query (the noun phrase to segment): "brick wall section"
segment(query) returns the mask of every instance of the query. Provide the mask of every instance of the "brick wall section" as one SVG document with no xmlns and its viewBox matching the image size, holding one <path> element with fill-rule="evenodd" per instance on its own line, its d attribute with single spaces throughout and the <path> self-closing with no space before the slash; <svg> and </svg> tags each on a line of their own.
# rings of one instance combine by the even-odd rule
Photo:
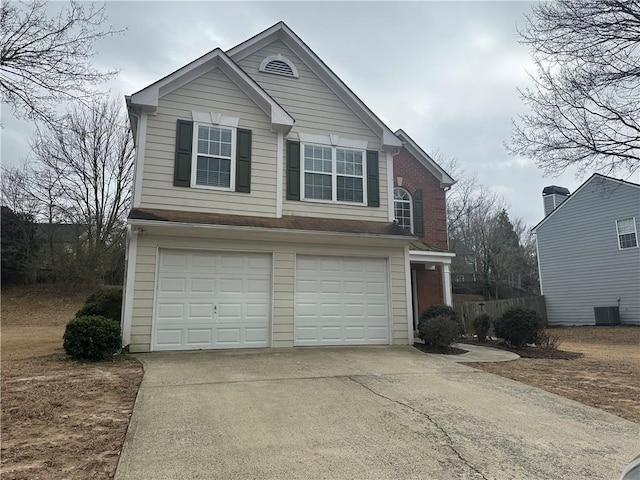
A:
<svg viewBox="0 0 640 480">
<path fill-rule="evenodd" d="M 423 196 L 424 228 L 425 235 L 420 239 L 430 246 L 444 250 L 448 250 L 447 233 L 445 192 L 440 186 L 439 181 L 415 158 L 403 147 L 399 153 L 394 156 L 394 186 L 403 186 L 412 196 L 415 191 L 422 189 Z M 417 289 L 418 316 L 430 305 L 443 303 L 442 273 L 439 266 L 434 270 L 425 270 L 423 265 L 415 265 Z M 398 177 L 402 177 L 402 185 L 398 185 Z"/>
<path fill-rule="evenodd" d="M 424 227 L 425 235 L 420 239 L 430 246 L 444 250 L 448 249 L 446 222 L 446 212 L 445 193 L 437 179 L 416 159 L 403 147 L 399 153 L 394 156 L 394 186 L 401 186 L 412 194 L 416 191 L 422 189 L 423 195 Z M 397 178 L 403 177 L 402 185 L 398 185 Z"/>
<path fill-rule="evenodd" d="M 416 273 L 418 305 L 418 318 L 423 311 L 430 306 L 436 304 L 443 304 L 442 274 L 439 266 L 434 270 L 425 270 L 423 265 L 417 265 L 415 269 Z"/>
</svg>

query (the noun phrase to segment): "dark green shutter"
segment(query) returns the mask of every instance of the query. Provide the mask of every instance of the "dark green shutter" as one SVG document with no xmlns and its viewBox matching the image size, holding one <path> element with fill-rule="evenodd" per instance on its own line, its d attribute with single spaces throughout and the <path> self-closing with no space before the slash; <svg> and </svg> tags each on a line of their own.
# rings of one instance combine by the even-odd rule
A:
<svg viewBox="0 0 640 480">
<path fill-rule="evenodd" d="M 367 151 L 367 205 L 371 207 L 380 207 L 379 170 L 378 151 Z"/>
<path fill-rule="evenodd" d="M 175 159 L 174 170 L 174 186 L 189 187 L 191 179 L 192 146 L 193 138 L 193 121 L 177 120 L 176 137 Z"/>
<path fill-rule="evenodd" d="M 236 158 L 236 176 L 235 180 L 236 184 L 235 189 L 236 192 L 250 193 L 251 167 L 251 148 L 252 134 L 250 130 L 237 129 L 237 135 Z"/>
<path fill-rule="evenodd" d="M 300 200 L 300 143 L 298 142 L 287 141 L 287 171 L 286 175 L 287 181 L 287 191 L 286 196 L 287 200 Z"/>
<path fill-rule="evenodd" d="M 413 193 L 413 219 L 414 235 L 419 236 L 419 237 L 424 236 L 424 226 L 423 203 L 423 197 L 422 190 L 418 190 Z"/>
</svg>

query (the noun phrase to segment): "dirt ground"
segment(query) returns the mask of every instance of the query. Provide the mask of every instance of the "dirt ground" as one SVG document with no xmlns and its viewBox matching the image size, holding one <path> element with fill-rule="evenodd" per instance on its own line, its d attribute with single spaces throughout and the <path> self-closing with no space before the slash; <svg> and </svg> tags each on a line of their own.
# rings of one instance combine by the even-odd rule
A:
<svg viewBox="0 0 640 480">
<path fill-rule="evenodd" d="M 1 361 L 2 392 L 1 451 L 2 455 L 0 474 L 3 479 L 108 479 L 113 477 L 139 385 L 142 377 L 142 369 L 138 362 L 128 358 L 92 363 L 82 363 L 70 360 L 66 357 L 62 348 L 62 337 L 66 323 L 75 314 L 91 291 L 83 288 L 65 288 L 36 285 L 38 286 L 2 288 Z"/>
<path fill-rule="evenodd" d="M 550 358 L 522 358 L 515 361 L 502 363 L 485 363 L 467 364 L 473 367 L 528 384 L 571 399 L 606 411 L 629 420 L 640 423 L 640 327 L 627 326 L 601 327 L 561 327 L 548 329 L 549 334 L 561 337 L 560 350 L 582 353 L 581 357 L 568 359 Z"/>
</svg>

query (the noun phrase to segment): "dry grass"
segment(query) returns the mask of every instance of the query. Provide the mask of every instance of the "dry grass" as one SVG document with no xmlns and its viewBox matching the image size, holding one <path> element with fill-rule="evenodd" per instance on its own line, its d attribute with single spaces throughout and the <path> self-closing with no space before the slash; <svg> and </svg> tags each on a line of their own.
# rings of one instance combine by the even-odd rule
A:
<svg viewBox="0 0 640 480">
<path fill-rule="evenodd" d="M 512 362 L 501 363 L 469 364 L 476 368 L 516 380 L 609 412 L 629 420 L 640 423 L 640 346 L 640 326 L 617 326 L 615 327 L 565 327 L 548 329 L 549 333 L 561 339 L 560 349 L 583 354 L 580 358 L 569 359 L 533 358 L 522 358 Z"/>
<path fill-rule="evenodd" d="M 37 285 L 38 286 L 5 288 L 2 292 L 2 359 L 2 460 L 0 471 L 3 479 L 63 479 L 112 478 L 116 465 L 142 374 L 141 366 L 130 358 L 94 363 L 82 363 L 69 360 L 62 351 L 62 337 L 66 323 L 80 307 L 91 292 L 81 288 L 65 288 Z"/>
</svg>

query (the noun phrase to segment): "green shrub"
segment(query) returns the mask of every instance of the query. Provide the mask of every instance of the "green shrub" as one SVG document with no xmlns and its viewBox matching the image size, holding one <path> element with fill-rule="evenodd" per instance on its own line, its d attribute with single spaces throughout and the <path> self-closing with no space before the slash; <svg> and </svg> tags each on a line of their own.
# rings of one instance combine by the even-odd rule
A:
<svg viewBox="0 0 640 480">
<path fill-rule="evenodd" d="M 419 320 L 418 331 L 419 338 L 423 340 L 425 344 L 438 347 L 448 347 L 460 336 L 458 322 L 452 320 L 449 316 L 443 315 L 432 317 L 424 317 Z"/>
<path fill-rule="evenodd" d="M 477 335 L 479 342 L 485 342 L 491 327 L 491 318 L 488 314 L 484 313 L 476 317 L 473 321 L 473 326 L 474 330 Z"/>
<path fill-rule="evenodd" d="M 535 343 L 544 327 L 543 321 L 535 311 L 519 308 L 514 308 L 504 312 L 495 322 L 494 329 L 495 335 L 506 343 L 515 347 L 521 347 L 526 344 Z"/>
<path fill-rule="evenodd" d="M 81 359 L 99 360 L 108 355 L 118 352 L 121 347 L 121 339 L 120 326 L 111 319 L 101 316 L 81 316 L 74 318 L 67 324 L 63 338 L 63 346 L 66 353 L 74 358 Z"/>
<path fill-rule="evenodd" d="M 465 327 L 463 322 L 458 318 L 456 313 L 454 309 L 447 305 L 431 305 L 421 314 L 420 320 L 427 318 L 434 318 L 440 316 L 445 316 L 449 318 L 455 322 L 458 326 L 458 331 L 459 335 L 464 335 L 465 331 Z"/>
<path fill-rule="evenodd" d="M 86 301 L 84 306 L 76 313 L 76 317 L 87 316 L 102 316 L 113 320 L 120 324 L 121 315 L 123 292 L 121 288 L 112 289 L 99 291 L 91 295 Z"/>
</svg>

